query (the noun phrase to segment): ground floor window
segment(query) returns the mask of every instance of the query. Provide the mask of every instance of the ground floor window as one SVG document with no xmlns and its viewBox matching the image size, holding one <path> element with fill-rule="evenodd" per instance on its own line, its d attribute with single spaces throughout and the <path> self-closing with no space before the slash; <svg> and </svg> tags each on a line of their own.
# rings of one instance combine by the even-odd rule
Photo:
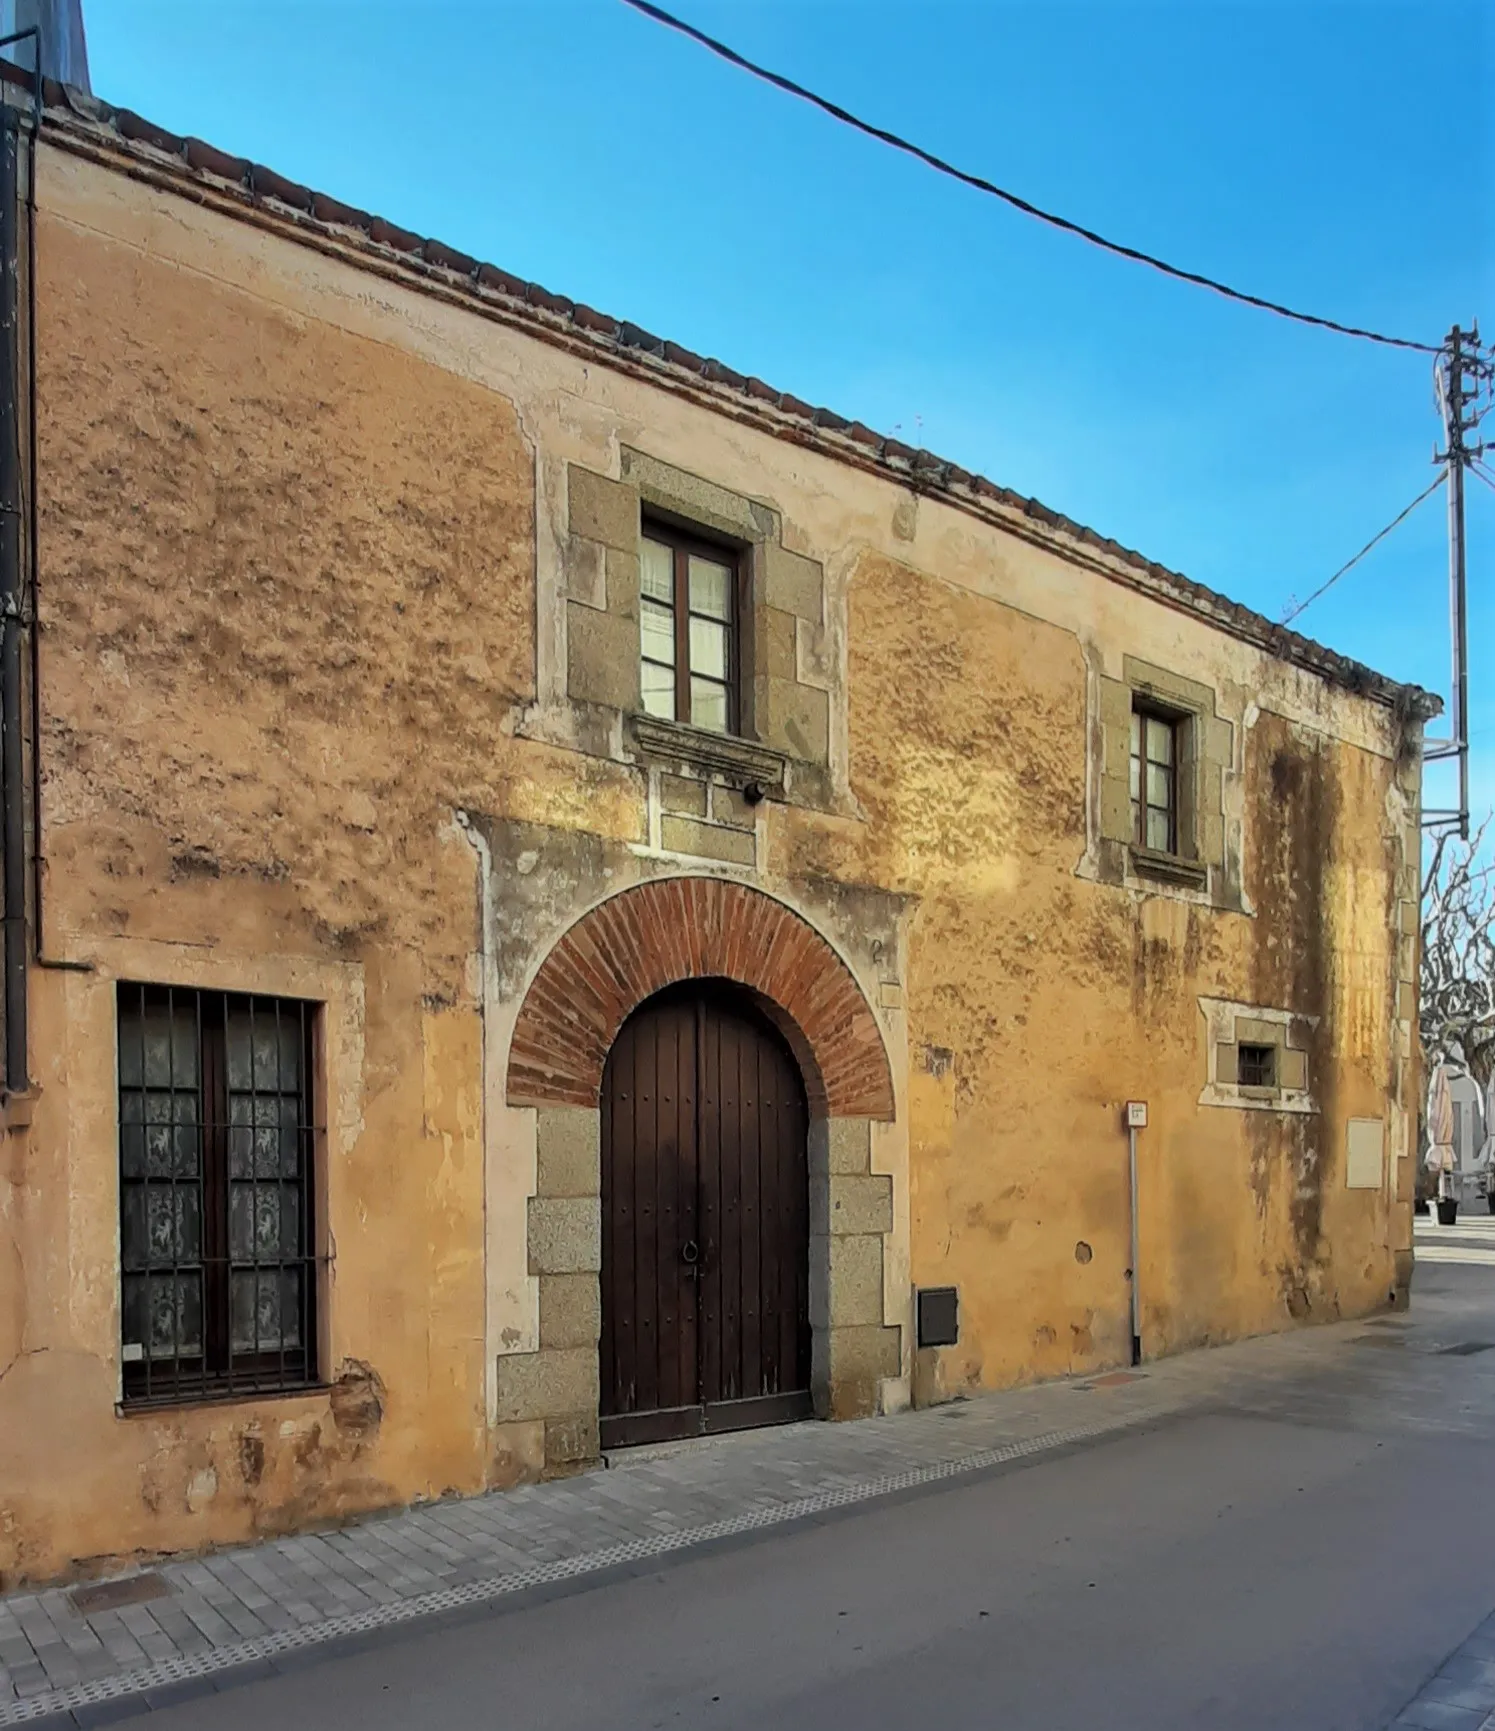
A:
<svg viewBox="0 0 1495 1731">
<path fill-rule="evenodd" d="M 319 1139 L 312 1083 L 316 1005 L 301 1001 L 129 983 L 118 989 L 118 1037 L 122 1351 L 125 1400 L 133 1404 L 275 1391 L 315 1381 L 316 1236 L 314 1166 Z"/>
</svg>

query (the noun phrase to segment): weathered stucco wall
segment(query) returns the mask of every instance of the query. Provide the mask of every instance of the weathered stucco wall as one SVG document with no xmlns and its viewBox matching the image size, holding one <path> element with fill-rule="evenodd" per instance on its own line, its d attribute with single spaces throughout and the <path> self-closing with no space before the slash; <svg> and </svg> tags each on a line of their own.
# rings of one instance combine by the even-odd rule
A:
<svg viewBox="0 0 1495 1731">
<path fill-rule="evenodd" d="M 540 1345 L 538 1282 L 525 1252 L 526 1205 L 536 1191 L 535 1112 L 504 1101 L 505 1043 L 548 944 L 602 895 L 682 863 L 651 844 L 650 780 L 616 736 L 567 705 L 567 465 L 618 478 L 625 448 L 772 505 L 786 549 L 824 567 L 824 619 L 813 640 L 831 721 L 823 798 L 758 810 L 752 867 L 698 866 L 758 883 L 826 932 L 876 1011 L 892 1069 L 897 1114 L 871 1131 L 871 1172 L 892 1178 L 882 1325 L 903 1330 L 900 1375 L 883 1379 L 884 1404 L 1123 1362 L 1128 1349 L 1125 1098 L 1150 1101 L 1141 1165 L 1144 1338 L 1149 1354 L 1386 1304 L 1410 1241 L 1404 912 L 1416 790 L 1391 713 L 1107 579 L 1101 570 L 388 276 L 75 154 L 43 151 L 39 297 L 43 741 L 48 947 L 94 972 L 33 974 L 36 1117 L 0 1154 L 0 1581 L 49 1577 L 121 1556 L 217 1543 L 524 1475 L 544 1454 L 498 1417 L 496 1361 Z M 325 1004 L 327 1283 L 322 1392 L 150 1414 L 120 1415 L 113 982 L 122 978 L 305 995 Z M 1240 865 L 1244 908 L 1093 880 L 1097 679 L 1121 679 L 1129 655 L 1208 685 L 1234 732 L 1223 819 Z M 1277 1008 L 1313 1020 L 1314 1115 L 1206 1107 L 1205 997 Z M 949 1283 L 962 1291 L 961 1344 L 915 1355 L 909 1332 L 911 1286 Z M 1381 1190 L 1345 1188 L 1346 1123 L 1385 1118 L 1391 1155 Z"/>
</svg>

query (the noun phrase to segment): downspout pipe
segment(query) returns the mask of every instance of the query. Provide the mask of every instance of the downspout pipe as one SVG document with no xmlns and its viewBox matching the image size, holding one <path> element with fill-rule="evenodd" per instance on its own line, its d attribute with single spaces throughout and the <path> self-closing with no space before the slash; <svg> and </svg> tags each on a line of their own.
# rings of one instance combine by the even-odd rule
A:
<svg viewBox="0 0 1495 1731">
<path fill-rule="evenodd" d="M 10 104 L 0 103 L 0 845 L 3 849 L 0 883 L 3 888 L 3 943 L 0 947 L 4 1014 L 4 1088 L 7 1095 L 29 1091 L 28 996 L 22 655 L 25 600 L 22 542 L 19 310 L 20 140 L 18 117 Z"/>
</svg>

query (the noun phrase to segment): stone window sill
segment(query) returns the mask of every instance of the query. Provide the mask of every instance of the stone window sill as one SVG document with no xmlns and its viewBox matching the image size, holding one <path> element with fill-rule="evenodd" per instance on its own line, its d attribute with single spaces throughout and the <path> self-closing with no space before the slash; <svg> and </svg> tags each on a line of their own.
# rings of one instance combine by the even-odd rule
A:
<svg viewBox="0 0 1495 1731">
<path fill-rule="evenodd" d="M 1201 1106 L 1240 1110 L 1270 1111 L 1284 1114 L 1317 1115 L 1320 1110 L 1312 1095 L 1305 1090 L 1267 1089 L 1243 1087 L 1224 1083 L 1212 1082 L 1203 1089 L 1198 1102 Z"/>
<path fill-rule="evenodd" d="M 752 741 L 638 713 L 630 718 L 629 729 L 635 748 L 643 759 L 698 774 L 716 775 L 739 787 L 756 782 L 766 795 L 782 799 L 785 795 L 787 759 L 783 754 Z"/>
<path fill-rule="evenodd" d="M 1205 890 L 1208 885 L 1208 867 L 1203 862 L 1168 853 L 1131 844 L 1128 851 L 1131 870 L 1136 875 L 1196 890 Z"/>
</svg>

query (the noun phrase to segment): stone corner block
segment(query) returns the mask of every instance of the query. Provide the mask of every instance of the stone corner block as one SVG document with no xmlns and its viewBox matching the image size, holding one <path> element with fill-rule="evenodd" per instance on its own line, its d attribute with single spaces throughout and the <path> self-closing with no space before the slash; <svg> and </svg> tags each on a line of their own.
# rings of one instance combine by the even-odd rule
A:
<svg viewBox="0 0 1495 1731">
<path fill-rule="evenodd" d="M 544 1198 L 574 1198 L 595 1197 L 600 1194 L 600 1112 L 585 1107 L 547 1106 L 537 1113 L 537 1196 Z"/>
<path fill-rule="evenodd" d="M 600 1457 L 600 1441 L 598 1417 L 595 1408 L 591 1411 L 548 1418 L 544 1421 L 544 1470 L 547 1477 L 564 1476 L 584 1469 L 596 1463 Z"/>
<path fill-rule="evenodd" d="M 813 1233 L 823 1233 L 832 1237 L 865 1234 L 886 1234 L 893 1229 L 892 1178 L 887 1175 L 853 1175 L 832 1173 L 827 1184 L 812 1190 L 810 1228 Z"/>
<path fill-rule="evenodd" d="M 628 617 L 598 610 L 582 602 L 567 601 L 568 694 L 572 699 L 628 710 L 639 708 L 639 643 L 636 623 Z"/>
<path fill-rule="evenodd" d="M 539 1276 L 539 1336 L 541 1349 L 584 1347 L 595 1347 L 600 1339 L 601 1325 L 600 1282 L 594 1273 L 548 1275 Z"/>
<path fill-rule="evenodd" d="M 497 1361 L 497 1419 L 498 1424 L 573 1417 L 579 1413 L 597 1414 L 600 1398 L 599 1358 L 594 1346 L 563 1349 L 545 1349 L 532 1353 L 500 1356 Z"/>
<path fill-rule="evenodd" d="M 528 1203 L 528 1266 L 531 1274 L 599 1273 L 601 1265 L 601 1196 L 587 1197 L 532 1197 Z"/>
<path fill-rule="evenodd" d="M 824 585 L 823 568 L 818 562 L 788 550 L 776 542 L 767 542 L 764 548 L 763 574 L 764 584 L 763 600 L 768 606 L 797 616 L 815 624 L 823 623 L 824 612 Z"/>
<path fill-rule="evenodd" d="M 543 1475 L 545 1463 L 544 1421 L 536 1419 L 501 1422 L 494 1425 L 489 1435 L 490 1451 L 486 1485 L 491 1490 L 509 1489 L 520 1484 L 537 1482 Z"/>
<path fill-rule="evenodd" d="M 823 764 L 829 757 L 829 699 L 826 691 L 790 680 L 767 677 L 755 681 L 758 723 L 765 744 L 794 758 Z"/>
<path fill-rule="evenodd" d="M 833 1236 L 825 1240 L 828 1254 L 828 1321 L 832 1329 L 850 1326 L 881 1325 L 884 1319 L 883 1258 L 884 1239 L 881 1234 L 868 1234 Z"/>
<path fill-rule="evenodd" d="M 835 1174 L 864 1175 L 871 1170 L 870 1120 L 858 1117 L 835 1117 L 814 1120 L 810 1127 L 808 1152 L 811 1171 L 819 1175 Z"/>
<path fill-rule="evenodd" d="M 854 1326 L 832 1329 L 829 1339 L 828 1368 L 829 1383 L 825 1398 L 828 1416 L 835 1420 L 873 1416 L 878 1410 L 880 1388 L 883 1380 L 900 1375 L 901 1336 L 898 1327 Z"/>
<path fill-rule="evenodd" d="M 624 552 L 637 552 L 640 533 L 640 499 L 635 488 L 572 464 L 568 468 L 568 526 L 570 535 L 583 537 Z"/>
</svg>

